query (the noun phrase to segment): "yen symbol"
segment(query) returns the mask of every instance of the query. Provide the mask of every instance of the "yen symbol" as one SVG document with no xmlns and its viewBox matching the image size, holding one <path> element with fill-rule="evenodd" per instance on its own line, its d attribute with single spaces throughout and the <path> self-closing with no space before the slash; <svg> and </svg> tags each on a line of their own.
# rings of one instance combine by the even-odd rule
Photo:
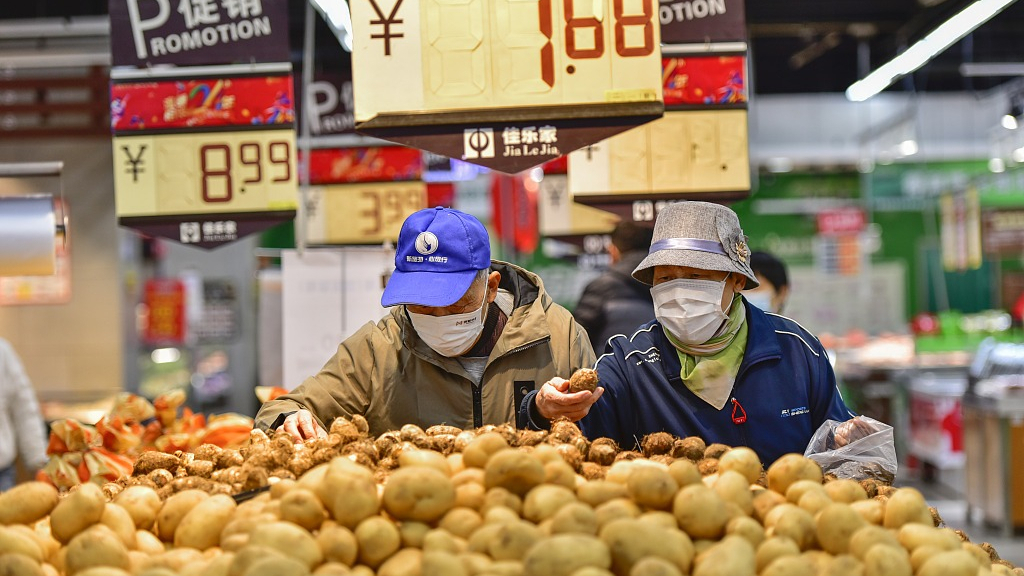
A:
<svg viewBox="0 0 1024 576">
<path fill-rule="evenodd" d="M 384 39 L 385 56 L 391 56 L 391 40 L 394 38 L 404 38 L 404 34 L 400 33 L 395 33 L 391 31 L 391 26 L 401 24 L 405 21 L 396 17 L 403 0 L 397 0 L 389 15 L 385 16 L 383 12 L 377 3 L 377 0 L 368 0 L 379 18 L 369 21 L 370 26 L 381 25 L 383 29 L 382 33 L 371 35 L 371 39 Z"/>
</svg>

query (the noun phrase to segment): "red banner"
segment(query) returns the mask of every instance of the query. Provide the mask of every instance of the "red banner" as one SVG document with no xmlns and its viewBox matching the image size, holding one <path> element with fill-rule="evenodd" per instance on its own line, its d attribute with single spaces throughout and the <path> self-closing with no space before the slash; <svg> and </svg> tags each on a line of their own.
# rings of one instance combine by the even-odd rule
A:
<svg viewBox="0 0 1024 576">
<path fill-rule="evenodd" d="M 422 152 L 418 150 L 404 147 L 392 146 L 388 147 L 371 147 L 311 150 L 310 172 L 310 183 L 315 184 L 357 183 L 364 182 L 408 181 L 421 179 L 423 168 Z"/>
<path fill-rule="evenodd" d="M 186 333 L 185 302 L 185 286 L 182 281 L 175 279 L 151 279 L 146 282 L 144 289 L 144 302 L 148 311 L 143 338 L 146 342 L 152 344 L 184 344 Z"/>
<path fill-rule="evenodd" d="M 113 132 L 210 127 L 291 124 L 296 120 L 291 76 L 188 79 L 147 82 L 115 83 L 111 85 L 111 124 Z"/>
<path fill-rule="evenodd" d="M 501 174 L 494 174 L 491 194 L 493 210 L 492 222 L 498 236 L 502 241 L 513 244 L 517 252 L 528 254 L 536 251 L 539 241 L 539 228 L 537 198 L 539 184 L 528 175 L 522 174 L 512 176 Z"/>
<path fill-rule="evenodd" d="M 746 73 L 745 56 L 701 56 L 695 57 L 662 58 L 663 78 L 663 94 L 666 107 L 682 105 L 701 105 L 742 104 L 747 102 Z"/>
<path fill-rule="evenodd" d="M 863 231 L 866 225 L 866 220 L 864 212 L 857 208 L 844 208 L 820 212 L 817 216 L 817 226 L 819 234 L 833 235 L 846 234 L 855 234 Z"/>
</svg>

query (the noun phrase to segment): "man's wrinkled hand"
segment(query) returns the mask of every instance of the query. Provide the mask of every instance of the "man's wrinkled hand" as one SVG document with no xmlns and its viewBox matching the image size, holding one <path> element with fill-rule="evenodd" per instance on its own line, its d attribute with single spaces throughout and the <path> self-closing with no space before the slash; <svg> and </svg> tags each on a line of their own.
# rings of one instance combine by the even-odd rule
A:
<svg viewBox="0 0 1024 576">
<path fill-rule="evenodd" d="M 282 425 L 276 430 L 286 432 L 298 443 L 311 439 L 322 438 L 327 436 L 326 431 L 319 426 L 309 411 L 302 409 L 287 416 Z"/>
<path fill-rule="evenodd" d="M 834 437 L 836 446 L 841 448 L 867 436 L 877 431 L 874 426 L 858 417 L 855 417 L 838 425 L 835 430 Z"/>
<path fill-rule="evenodd" d="M 592 392 L 586 390 L 568 394 L 569 381 L 562 378 L 556 377 L 544 384 L 540 389 L 535 397 L 535 404 L 540 415 L 549 420 L 560 417 L 564 417 L 574 422 L 579 420 L 586 416 L 595 402 L 600 398 L 604 391 L 601 386 Z"/>
</svg>

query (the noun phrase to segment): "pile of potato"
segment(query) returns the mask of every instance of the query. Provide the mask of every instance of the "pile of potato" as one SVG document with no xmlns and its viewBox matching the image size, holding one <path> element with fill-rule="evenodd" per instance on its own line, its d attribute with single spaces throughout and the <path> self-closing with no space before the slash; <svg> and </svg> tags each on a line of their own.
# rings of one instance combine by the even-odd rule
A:
<svg viewBox="0 0 1024 576">
<path fill-rule="evenodd" d="M 1024 574 L 1000 559 L 991 546 L 971 544 L 964 535 L 944 527 L 918 491 L 849 480 L 825 479 L 816 463 L 792 453 L 764 470 L 754 451 L 657 434 L 644 438 L 639 451 L 623 451 L 607 438 L 588 442 L 572 424 L 557 421 L 551 432 L 518 431 L 506 425 L 465 432 L 451 427 L 407 428 L 368 439 L 364 420 L 336 420 L 327 438 L 296 447 L 287 439 L 254 432 L 249 446 L 238 452 L 201 448 L 194 453 L 140 458 L 134 478 L 100 488 L 88 483 L 61 497 L 53 487 L 42 483 L 26 483 L 0 496 L 0 575 L 135 576 L 343 576 L 678 576 L 818 576 L 971 576 Z M 231 494 L 262 486 L 266 491 L 238 504 Z"/>
</svg>

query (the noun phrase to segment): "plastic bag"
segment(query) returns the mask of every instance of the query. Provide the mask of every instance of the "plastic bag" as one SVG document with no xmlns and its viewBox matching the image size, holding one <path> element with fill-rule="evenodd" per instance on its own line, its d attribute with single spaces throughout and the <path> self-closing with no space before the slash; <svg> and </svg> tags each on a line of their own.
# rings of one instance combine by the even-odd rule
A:
<svg viewBox="0 0 1024 576">
<path fill-rule="evenodd" d="M 891 484 L 895 478 L 898 466 L 894 443 L 893 427 L 865 416 L 858 416 L 849 421 L 843 422 L 832 420 L 825 421 L 814 434 L 805 451 L 804 455 L 819 464 L 825 474 L 832 474 L 839 478 L 844 478 L 856 480 L 875 479 Z"/>
</svg>

